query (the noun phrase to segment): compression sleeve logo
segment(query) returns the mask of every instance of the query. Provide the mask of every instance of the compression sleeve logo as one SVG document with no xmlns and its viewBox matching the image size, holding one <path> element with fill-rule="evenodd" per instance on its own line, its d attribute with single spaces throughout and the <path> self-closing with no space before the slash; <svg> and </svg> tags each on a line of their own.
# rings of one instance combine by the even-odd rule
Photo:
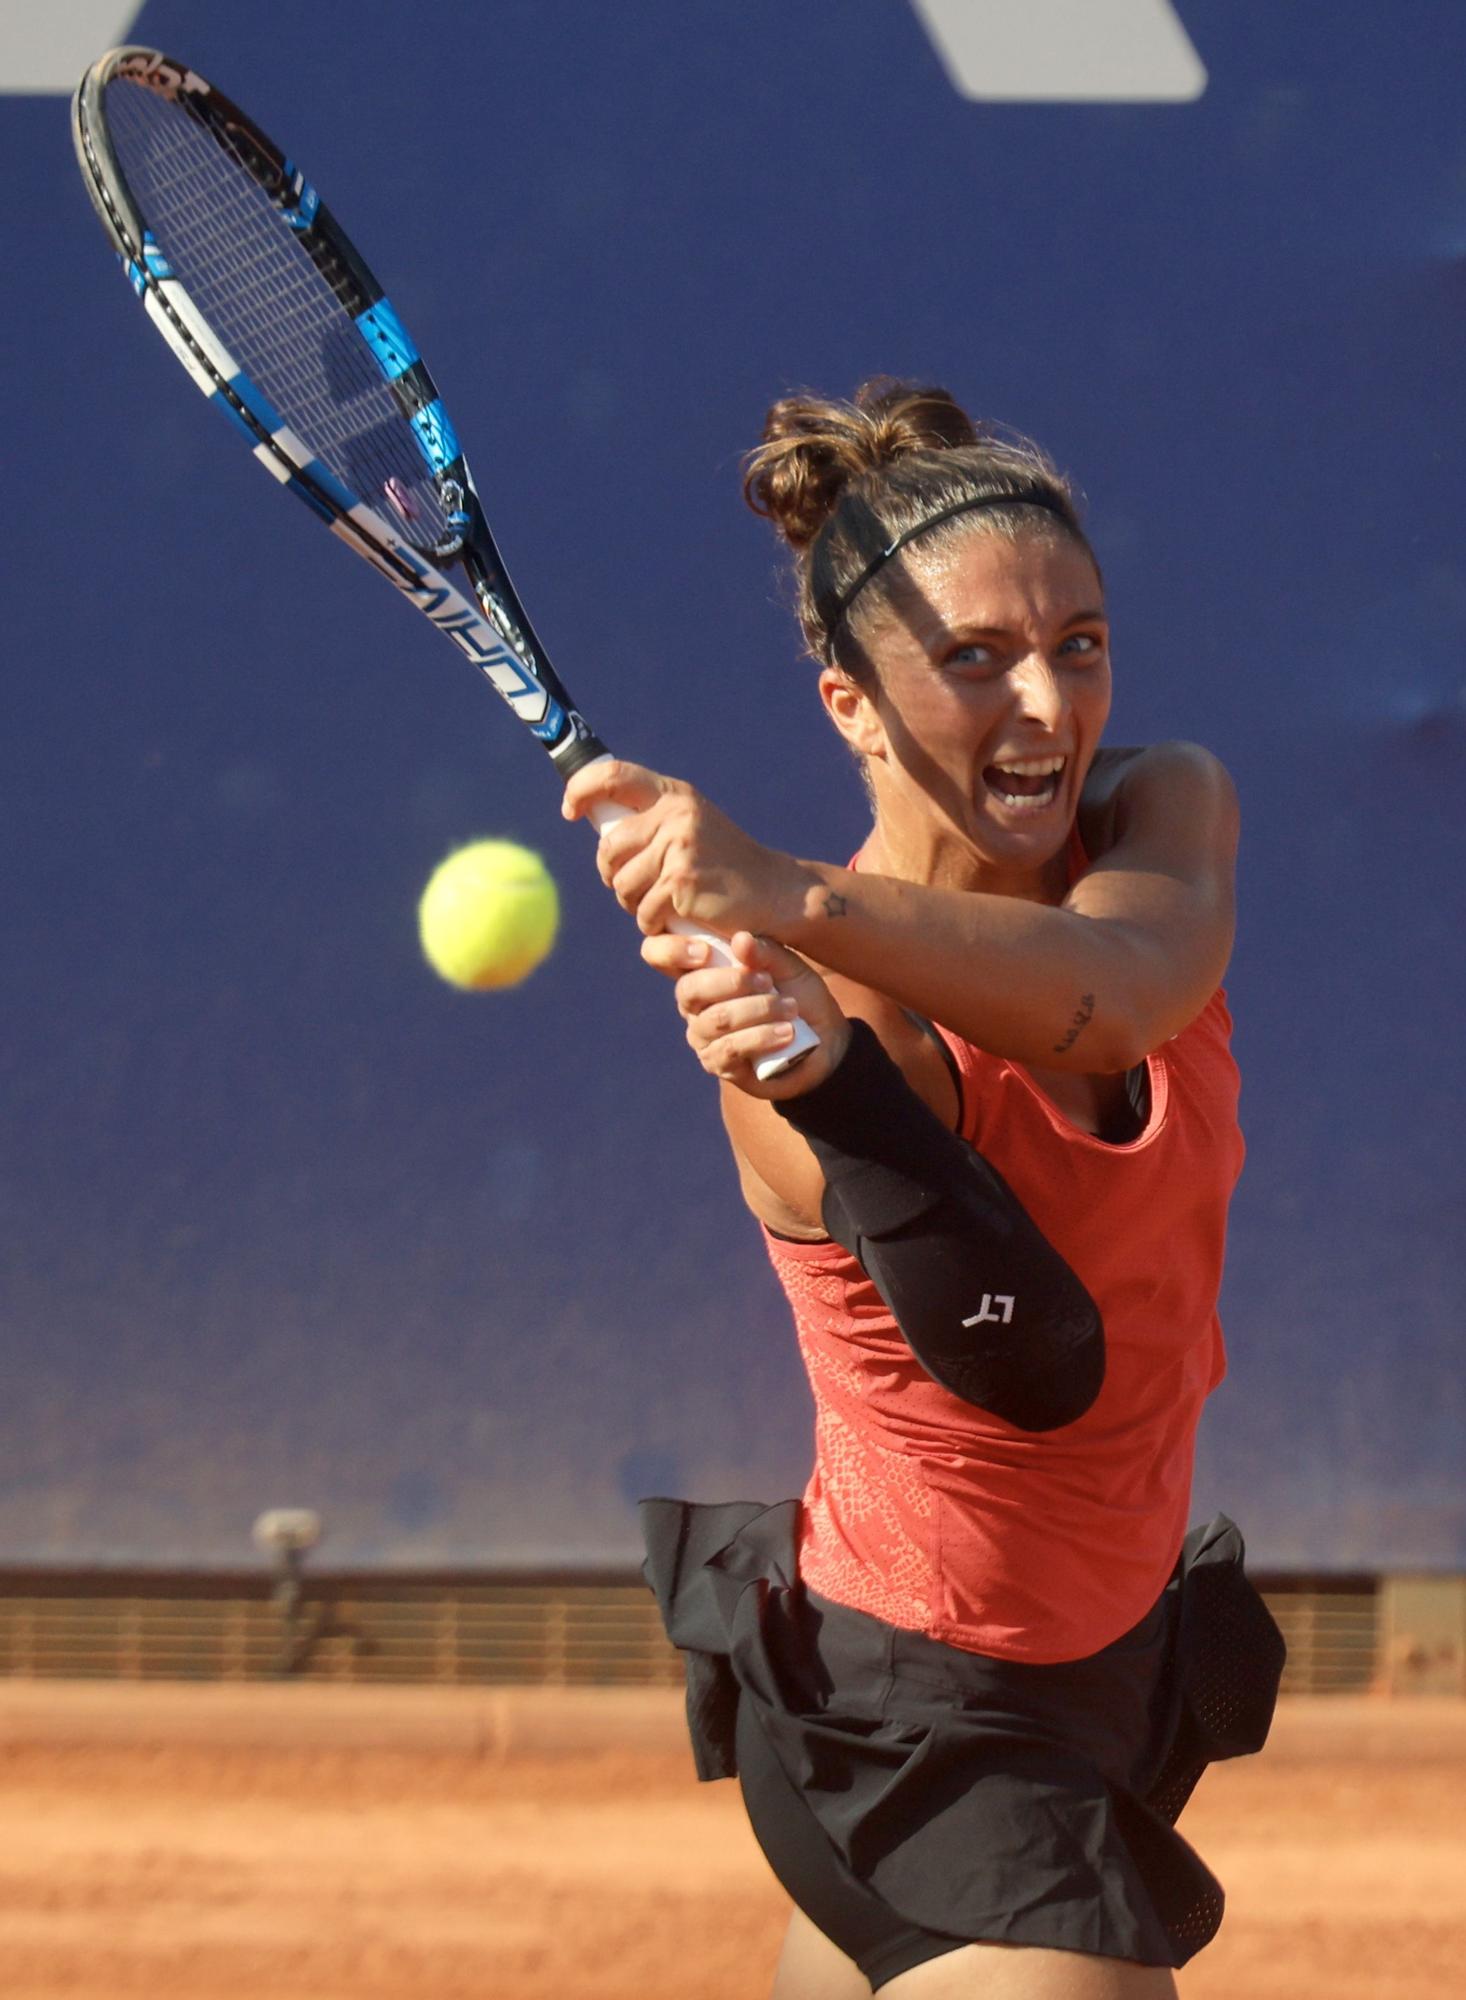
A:
<svg viewBox="0 0 1466 2000">
<path fill-rule="evenodd" d="M 1025 102 L 1188 102 L 1206 90 L 1207 70 L 1169 0 L 912 0 L 958 92 L 973 100 Z"/>
</svg>

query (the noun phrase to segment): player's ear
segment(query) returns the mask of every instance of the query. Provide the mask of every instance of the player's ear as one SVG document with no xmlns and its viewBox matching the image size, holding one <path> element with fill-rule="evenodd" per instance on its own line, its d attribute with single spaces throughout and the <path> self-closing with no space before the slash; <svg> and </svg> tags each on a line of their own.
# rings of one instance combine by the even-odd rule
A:
<svg viewBox="0 0 1466 2000">
<path fill-rule="evenodd" d="M 883 757 L 886 749 L 885 731 L 874 703 L 866 692 L 839 667 L 827 666 L 821 669 L 818 685 L 821 698 L 835 726 L 848 745 L 862 757 Z"/>
</svg>

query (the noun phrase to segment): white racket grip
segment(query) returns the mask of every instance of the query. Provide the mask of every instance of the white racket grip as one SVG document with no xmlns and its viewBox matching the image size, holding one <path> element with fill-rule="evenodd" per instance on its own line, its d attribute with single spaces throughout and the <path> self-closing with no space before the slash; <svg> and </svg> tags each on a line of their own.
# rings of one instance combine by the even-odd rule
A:
<svg viewBox="0 0 1466 2000">
<path fill-rule="evenodd" d="M 767 1081 L 785 1072 L 819 1045 L 819 1037 L 800 1016 L 794 1016 L 792 1040 L 783 1050 L 765 1057 L 755 1064 L 755 1073 L 760 1081 Z M 685 919 L 674 918 L 667 927 L 678 935 L 701 940 L 709 949 L 710 963 L 728 967 L 735 962 L 725 940 Z M 591 808 L 588 817 L 597 833 L 631 815 L 631 808 L 608 802 Z"/>
</svg>

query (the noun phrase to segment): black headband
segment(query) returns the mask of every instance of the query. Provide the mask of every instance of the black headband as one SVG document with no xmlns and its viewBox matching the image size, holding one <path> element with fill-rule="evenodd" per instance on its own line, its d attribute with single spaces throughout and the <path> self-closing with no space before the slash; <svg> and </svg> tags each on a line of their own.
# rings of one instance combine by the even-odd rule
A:
<svg viewBox="0 0 1466 2000">
<path fill-rule="evenodd" d="M 911 541 L 951 518 L 965 512 L 992 507 L 1021 505 L 1039 507 L 1054 515 L 1072 529 L 1073 522 L 1068 510 L 1047 495 L 1033 492 L 996 494 L 964 498 L 928 516 L 892 540 L 869 561 L 850 585 L 842 593 L 830 593 L 816 599 L 815 610 L 831 640 L 856 597 L 878 570 Z"/>
</svg>

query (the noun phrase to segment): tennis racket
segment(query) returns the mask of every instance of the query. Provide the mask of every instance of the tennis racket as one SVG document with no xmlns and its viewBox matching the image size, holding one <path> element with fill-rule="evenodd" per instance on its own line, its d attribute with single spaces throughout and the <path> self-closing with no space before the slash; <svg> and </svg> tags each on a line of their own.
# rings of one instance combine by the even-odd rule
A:
<svg viewBox="0 0 1466 2000">
<path fill-rule="evenodd" d="M 123 46 L 90 66 L 73 99 L 71 127 L 89 196 L 149 317 L 195 384 L 231 423 L 261 464 L 477 665 L 546 752 L 563 780 L 608 752 L 561 683 L 509 579 L 440 394 L 406 328 L 367 265 L 300 170 L 239 108 L 194 71 L 154 49 Z M 794 1042 L 757 1066 L 763 1078 L 781 1073 L 818 1043 L 807 1024 L 796 1019 Z M 732 963 L 724 940 L 678 920 L 672 928 L 707 942 L 715 963 Z M 597 830 L 626 815 L 613 805 L 594 815 Z"/>
</svg>

